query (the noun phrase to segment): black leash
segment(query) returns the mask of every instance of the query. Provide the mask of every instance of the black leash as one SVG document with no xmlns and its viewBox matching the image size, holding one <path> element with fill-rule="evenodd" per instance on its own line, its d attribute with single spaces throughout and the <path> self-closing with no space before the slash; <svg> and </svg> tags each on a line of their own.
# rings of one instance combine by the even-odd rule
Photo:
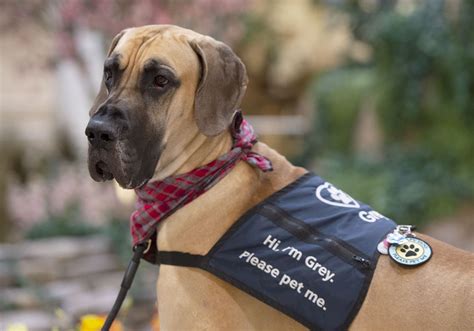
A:
<svg viewBox="0 0 474 331">
<path fill-rule="evenodd" d="M 150 240 L 148 243 L 146 242 L 139 244 L 134 247 L 134 253 L 129 263 L 122 280 L 121 287 L 113 306 L 107 317 L 105 322 L 100 331 L 109 331 L 111 326 L 119 312 L 127 293 L 131 286 L 140 263 L 140 261 L 145 252 L 149 249 L 150 245 Z"/>
</svg>

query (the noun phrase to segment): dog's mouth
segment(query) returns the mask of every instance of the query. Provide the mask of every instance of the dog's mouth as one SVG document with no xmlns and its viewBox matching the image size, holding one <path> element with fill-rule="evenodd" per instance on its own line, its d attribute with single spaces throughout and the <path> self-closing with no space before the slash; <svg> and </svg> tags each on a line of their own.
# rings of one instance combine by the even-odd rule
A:
<svg viewBox="0 0 474 331">
<path fill-rule="evenodd" d="M 91 176 L 95 181 L 102 182 L 111 180 L 115 179 L 119 185 L 127 189 L 132 188 L 133 180 L 131 174 L 113 161 L 111 160 L 105 160 L 102 158 L 100 159 L 93 160 L 89 164 L 89 171 Z"/>
<path fill-rule="evenodd" d="M 119 173 L 118 169 L 109 163 L 112 160 L 108 160 L 101 157 L 89 157 L 89 172 L 92 178 L 96 181 L 101 182 L 111 180 L 118 177 L 123 177 L 123 175 Z"/>
<path fill-rule="evenodd" d="M 134 169 L 140 166 L 135 163 L 125 164 L 122 162 L 117 160 L 113 157 L 98 156 L 93 154 L 93 156 L 90 156 L 89 161 L 89 173 L 94 180 L 98 182 L 102 182 L 115 179 L 120 186 L 127 189 L 131 189 L 139 187 L 146 183 L 151 177 L 152 173 L 146 176 L 139 171 L 133 171 L 130 169 Z"/>
<path fill-rule="evenodd" d="M 112 172 L 109 169 L 108 165 L 103 161 L 100 161 L 95 164 L 95 171 L 98 176 L 102 181 L 111 180 L 115 177 L 114 176 Z"/>
</svg>

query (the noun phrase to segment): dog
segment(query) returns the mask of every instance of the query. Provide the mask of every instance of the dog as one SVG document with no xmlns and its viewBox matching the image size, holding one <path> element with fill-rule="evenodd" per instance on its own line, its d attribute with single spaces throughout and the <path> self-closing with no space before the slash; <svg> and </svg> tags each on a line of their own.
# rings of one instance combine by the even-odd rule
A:
<svg viewBox="0 0 474 331">
<path fill-rule="evenodd" d="M 123 188 L 134 189 L 146 183 L 185 173 L 210 162 L 229 151 L 233 143 L 229 130 L 234 112 L 238 108 L 246 90 L 248 81 L 244 64 L 228 46 L 211 38 L 183 28 L 169 25 L 152 25 L 123 30 L 112 41 L 104 67 L 104 76 L 101 88 L 90 111 L 90 121 L 86 130 L 89 141 L 88 165 L 91 176 L 95 181 L 116 180 Z M 474 328 L 474 255 L 419 233 L 418 237 L 430 243 L 435 253 L 429 262 L 416 268 L 407 268 L 396 264 L 386 256 L 380 257 L 364 303 L 350 326 L 354 330 L 466 330 Z M 238 162 L 234 168 L 211 189 L 177 211 L 158 227 L 156 242 L 160 250 L 185 252 L 204 255 L 245 211 L 306 173 L 306 169 L 293 165 L 277 152 L 263 143 L 258 141 L 251 150 L 269 159 L 273 165 L 273 171 L 262 173 L 245 162 Z M 160 326 L 163 330 L 293 330 L 306 329 L 300 323 L 209 273 L 200 269 L 161 265 L 157 285 Z"/>
</svg>

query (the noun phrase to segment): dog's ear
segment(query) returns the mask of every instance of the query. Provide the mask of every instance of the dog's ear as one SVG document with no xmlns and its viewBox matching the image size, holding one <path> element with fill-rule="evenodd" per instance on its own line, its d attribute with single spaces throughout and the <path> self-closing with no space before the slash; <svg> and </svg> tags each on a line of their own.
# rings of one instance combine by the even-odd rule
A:
<svg viewBox="0 0 474 331">
<path fill-rule="evenodd" d="M 99 105 L 101 105 L 107 98 L 107 90 L 105 86 L 104 80 L 102 77 L 102 80 L 99 91 L 90 109 L 89 114 L 92 115 Z M 122 30 L 121 32 L 114 37 L 107 53 L 107 57 L 109 57 L 117 45 L 122 36 L 125 34 L 126 30 Z"/>
<path fill-rule="evenodd" d="M 195 99 L 195 117 L 198 128 L 205 136 L 215 136 L 227 129 L 232 121 L 232 116 L 235 110 L 239 108 L 242 99 L 246 90 L 248 79 L 245 66 L 233 51 L 228 46 L 209 37 L 192 40 L 190 44 L 198 56 L 201 66 L 201 76 L 197 89 Z"/>
</svg>

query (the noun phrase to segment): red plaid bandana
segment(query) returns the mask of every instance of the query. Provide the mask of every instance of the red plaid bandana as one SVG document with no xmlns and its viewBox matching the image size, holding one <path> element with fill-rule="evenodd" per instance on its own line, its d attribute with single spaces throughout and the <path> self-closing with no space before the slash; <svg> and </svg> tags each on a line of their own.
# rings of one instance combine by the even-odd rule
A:
<svg viewBox="0 0 474 331">
<path fill-rule="evenodd" d="M 273 170 L 270 160 L 250 150 L 256 142 L 256 136 L 250 124 L 244 120 L 239 112 L 235 116 L 232 128 L 233 144 L 232 149 L 227 153 L 207 164 L 182 175 L 168 177 L 161 181 L 150 182 L 135 190 L 138 197 L 136 209 L 131 216 L 131 233 L 134 246 L 149 239 L 155 240 L 157 225 L 177 210 L 195 199 L 215 185 L 218 181 L 231 171 L 239 160 L 243 160 L 265 172 Z M 144 258 L 150 262 L 154 263 L 155 245 L 151 245 L 150 251 L 145 254 Z"/>
</svg>

